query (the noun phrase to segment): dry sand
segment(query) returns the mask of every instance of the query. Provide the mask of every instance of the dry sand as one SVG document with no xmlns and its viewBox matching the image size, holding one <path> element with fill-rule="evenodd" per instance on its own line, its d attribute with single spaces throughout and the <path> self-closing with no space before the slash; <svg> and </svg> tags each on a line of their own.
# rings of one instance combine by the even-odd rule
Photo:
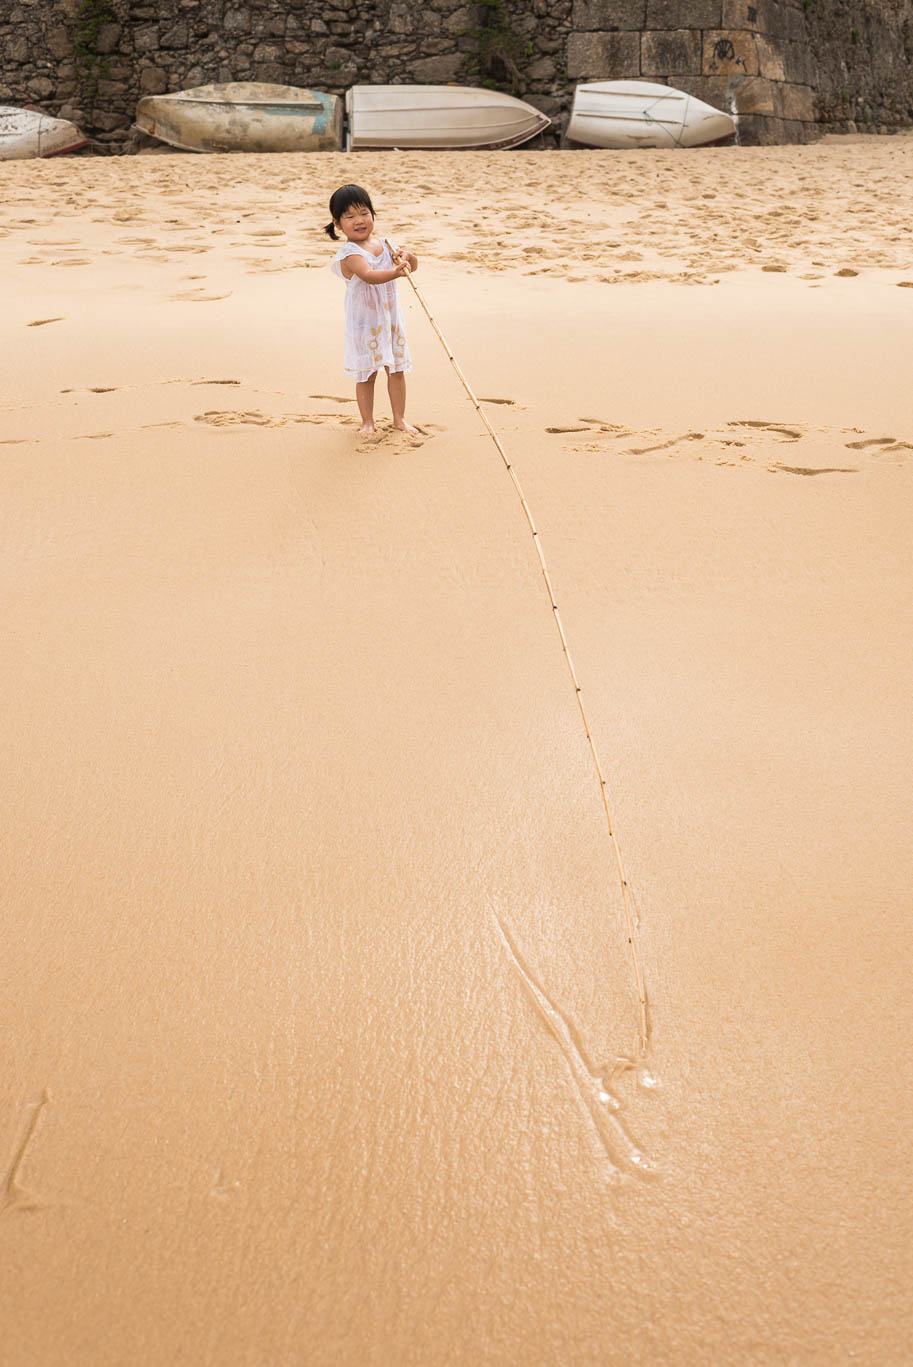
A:
<svg viewBox="0 0 913 1367">
<path fill-rule="evenodd" d="M 7 1367 L 240 1364 L 378 1367 L 905 1363 L 913 1357 L 909 1011 L 911 954 L 911 407 L 913 138 L 783 149 L 421 156 L 76 159 L 0 169 L 2 571 L 3 1031 L 7 1057 L 0 1097 L 0 1310 Z M 600 792 L 526 524 L 510 481 L 407 285 L 401 285 L 416 363 L 407 410 L 424 435 L 359 441 L 341 361 L 342 301 L 321 230 L 329 191 L 354 175 L 374 191 L 383 229 L 419 251 L 421 287 L 514 459 L 540 531 L 600 754 L 636 914 L 651 1036 L 641 1059 L 634 975 Z"/>
</svg>

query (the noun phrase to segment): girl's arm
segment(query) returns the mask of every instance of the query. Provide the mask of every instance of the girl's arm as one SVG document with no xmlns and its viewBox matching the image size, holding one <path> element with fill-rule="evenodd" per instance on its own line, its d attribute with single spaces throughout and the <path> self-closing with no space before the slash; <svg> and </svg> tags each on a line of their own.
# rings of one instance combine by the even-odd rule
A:
<svg viewBox="0 0 913 1367">
<path fill-rule="evenodd" d="M 341 264 L 343 273 L 347 276 L 356 275 L 367 283 L 373 285 L 377 285 L 389 282 L 403 275 L 405 270 L 404 264 L 400 263 L 391 270 L 373 270 L 363 257 L 353 254 L 344 258 Z"/>
</svg>

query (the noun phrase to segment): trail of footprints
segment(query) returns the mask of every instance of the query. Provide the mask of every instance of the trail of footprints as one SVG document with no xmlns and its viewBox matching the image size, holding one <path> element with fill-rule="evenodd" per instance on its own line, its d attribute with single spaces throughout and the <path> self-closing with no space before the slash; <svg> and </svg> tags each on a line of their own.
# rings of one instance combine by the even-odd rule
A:
<svg viewBox="0 0 913 1367">
<path fill-rule="evenodd" d="M 575 438 L 563 446 L 567 452 L 612 454 L 638 458 L 658 457 L 703 461 L 724 467 L 761 466 L 767 471 L 808 477 L 859 473 L 862 466 L 895 465 L 907 462 L 913 449 L 913 439 L 894 435 L 874 435 L 862 428 L 815 426 L 799 422 L 749 418 L 733 419 L 718 428 L 669 434 L 661 428 L 637 430 L 601 417 L 583 416 L 564 424 L 547 426 L 544 430 L 548 435 Z M 193 423 L 228 431 L 253 427 L 276 430 L 304 424 L 350 428 L 357 425 L 353 397 L 315 392 L 308 399 L 345 406 L 349 411 L 325 410 L 271 413 L 255 407 L 209 408 L 193 415 Z M 417 446 L 447 429 L 433 422 L 420 423 L 418 436 L 408 437 L 394 429 L 389 419 L 380 418 L 375 436 L 360 439 L 363 446 L 384 445 L 395 439 Z M 247 388 L 241 379 L 217 377 L 190 379 L 180 377 L 152 382 L 156 385 L 225 389 Z M 780 449 L 785 446 L 799 447 L 815 436 L 812 443 L 819 458 L 822 449 L 841 457 L 826 464 L 782 459 Z M 145 384 L 124 386 L 97 384 L 80 389 L 63 388 L 61 395 L 83 394 L 101 396 L 149 387 Z M 101 430 L 73 434 L 71 440 L 86 441 L 108 440 L 122 434 L 106 426 Z M 142 424 L 138 430 L 171 429 L 187 426 L 186 420 L 175 418 Z M 480 403 L 525 411 L 512 398 L 481 396 Z M 21 445 L 37 438 L 0 438 L 0 445 Z M 250 387 L 249 394 L 275 393 Z"/>
<path fill-rule="evenodd" d="M 605 452 L 611 450 L 622 456 L 645 457 L 665 453 L 668 459 L 684 458 L 711 462 L 719 466 L 762 465 L 769 473 L 784 473 L 808 477 L 860 473 L 860 464 L 806 464 L 777 459 L 777 449 L 783 446 L 797 446 L 813 435 L 824 438 L 828 451 L 851 451 L 855 455 L 844 459 L 891 458 L 891 463 L 903 463 L 913 452 L 913 442 L 893 435 L 876 436 L 866 434 L 862 428 L 813 427 L 807 424 L 763 419 L 733 419 L 723 426 L 707 431 L 689 431 L 669 436 L 659 428 L 637 432 L 628 427 L 592 417 L 582 417 L 572 424 L 546 427 L 546 433 L 589 438 L 566 444 L 564 450 L 576 452 Z"/>
<path fill-rule="evenodd" d="M 229 430 L 256 427 L 267 429 L 280 429 L 299 424 L 327 425 L 347 428 L 357 425 L 359 419 L 350 412 L 328 411 L 270 413 L 257 408 L 213 409 L 194 414 L 192 421 L 210 427 Z M 387 418 L 378 417 L 376 434 L 361 439 L 362 445 L 373 446 L 386 444 L 393 440 L 404 441 L 414 447 L 445 430 L 439 423 L 427 422 L 420 425 L 418 435 L 414 436 L 398 431 Z M 82 441 L 106 440 L 122 435 L 127 431 L 180 428 L 188 425 L 186 421 L 178 418 L 142 424 L 138 427 L 120 431 L 108 430 L 74 433 L 69 440 Z M 240 389 L 244 382 L 235 378 L 210 378 L 193 380 L 178 378 L 152 382 L 163 386 L 176 385 Z M 81 388 L 64 388 L 59 392 L 63 395 L 85 394 L 100 396 L 148 388 L 148 385 L 94 385 Z M 310 394 L 310 399 L 355 406 L 355 398 L 331 394 Z M 30 444 L 38 438 L 0 438 L 0 445 Z M 513 404 L 510 399 L 491 399 L 483 402 Z M 274 393 L 251 388 L 248 393 Z"/>
</svg>

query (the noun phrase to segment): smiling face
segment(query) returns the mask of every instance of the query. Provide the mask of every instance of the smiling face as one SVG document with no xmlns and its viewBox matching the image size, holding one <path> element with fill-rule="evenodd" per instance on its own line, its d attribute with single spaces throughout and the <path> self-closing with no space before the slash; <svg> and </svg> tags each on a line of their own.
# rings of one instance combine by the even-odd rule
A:
<svg viewBox="0 0 913 1367">
<path fill-rule="evenodd" d="M 374 226 L 374 217 L 366 205 L 352 205 L 342 213 L 341 217 L 336 221 L 336 225 L 348 240 L 358 244 L 362 244 L 371 238 Z"/>
</svg>

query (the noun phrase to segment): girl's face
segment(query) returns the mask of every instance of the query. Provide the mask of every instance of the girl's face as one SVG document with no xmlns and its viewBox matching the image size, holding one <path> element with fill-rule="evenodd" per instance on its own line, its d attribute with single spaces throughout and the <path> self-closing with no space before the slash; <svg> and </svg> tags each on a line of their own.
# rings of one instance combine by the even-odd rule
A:
<svg viewBox="0 0 913 1367">
<path fill-rule="evenodd" d="M 363 205 L 353 205 L 348 208 L 336 222 L 336 226 L 342 231 L 347 240 L 360 243 L 370 239 L 374 226 L 374 219 L 369 209 Z"/>
</svg>

